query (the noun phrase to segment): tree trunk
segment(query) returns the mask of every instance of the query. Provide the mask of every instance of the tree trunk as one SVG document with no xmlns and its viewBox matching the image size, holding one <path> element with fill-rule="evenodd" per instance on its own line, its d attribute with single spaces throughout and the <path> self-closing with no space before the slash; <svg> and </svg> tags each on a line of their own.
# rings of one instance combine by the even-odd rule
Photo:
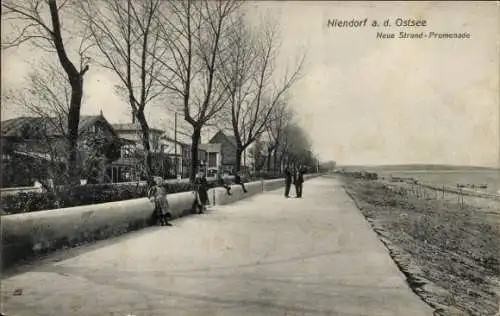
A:
<svg viewBox="0 0 500 316">
<path fill-rule="evenodd" d="M 151 153 L 150 138 L 150 132 L 148 124 L 146 119 L 144 113 L 139 111 L 137 114 L 137 119 L 141 127 L 142 135 L 142 140 L 144 152 L 144 166 L 146 174 L 146 178 L 148 185 L 152 185 L 153 183 L 152 159 Z"/>
<path fill-rule="evenodd" d="M 273 175 L 276 175 L 276 172 L 278 168 L 277 163 L 278 163 L 277 158 L 277 149 L 276 147 L 273 151 L 272 155 L 273 157 Z"/>
<path fill-rule="evenodd" d="M 190 180 L 193 182 L 195 179 L 196 175 L 198 171 L 199 161 L 198 153 L 198 149 L 201 137 L 201 128 L 199 127 L 194 127 L 194 130 L 192 135 L 191 152 L 191 165 Z"/>
<path fill-rule="evenodd" d="M 241 165 L 242 157 L 244 150 L 239 144 L 237 144 L 236 155 L 235 167 L 235 171 L 238 172 L 241 170 Z"/>
<path fill-rule="evenodd" d="M 79 183 L 80 168 L 78 160 L 78 151 L 77 147 L 78 141 L 81 101 L 83 93 L 83 82 L 82 78 L 77 78 L 77 80 L 73 79 L 71 84 L 72 90 L 71 94 L 70 107 L 68 113 L 68 122 L 67 120 L 68 128 L 67 140 L 68 146 L 68 162 L 67 168 L 70 185 L 78 185 Z"/>
<path fill-rule="evenodd" d="M 257 172 L 258 170 L 258 172 L 262 172 L 263 169 L 265 164 L 265 160 L 261 158 L 263 157 L 259 155 L 258 164 Z"/>
<path fill-rule="evenodd" d="M 266 160 L 266 164 L 267 172 L 270 172 L 271 170 L 271 158 L 273 149 L 272 148 L 268 148 Z"/>
<path fill-rule="evenodd" d="M 71 184 L 79 184 L 79 173 L 80 169 L 77 163 L 78 153 L 77 147 L 79 127 L 81 102 L 83 94 L 83 77 L 85 73 L 90 67 L 87 66 L 79 72 L 69 58 L 66 52 L 61 33 L 61 25 L 59 17 L 59 9 L 55 0 L 48 1 L 53 30 L 51 35 L 60 63 L 68 77 L 68 80 L 71 86 L 71 93 L 70 106 L 68 114 L 68 131 L 67 138 L 68 152 L 67 171 L 68 179 Z"/>
</svg>

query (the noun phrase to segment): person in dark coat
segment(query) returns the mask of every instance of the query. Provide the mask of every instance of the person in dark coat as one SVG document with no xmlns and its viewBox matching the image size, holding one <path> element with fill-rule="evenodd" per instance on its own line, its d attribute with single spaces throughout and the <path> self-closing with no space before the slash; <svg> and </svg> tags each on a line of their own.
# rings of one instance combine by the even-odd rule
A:
<svg viewBox="0 0 500 316">
<path fill-rule="evenodd" d="M 286 167 L 284 172 L 285 174 L 285 198 L 289 198 L 289 194 L 292 181 L 292 175 L 288 167 Z"/>
<path fill-rule="evenodd" d="M 302 192 L 304 179 L 303 178 L 303 169 L 301 168 L 297 168 L 294 174 L 294 182 L 296 193 L 296 197 L 298 198 L 302 198 Z"/>
<path fill-rule="evenodd" d="M 223 177 L 222 170 L 219 170 L 217 174 L 217 178 L 218 184 L 226 189 L 228 195 L 231 195 L 231 187 L 227 184 L 225 182 Z"/>
<path fill-rule="evenodd" d="M 204 173 L 200 172 L 196 177 L 194 181 L 194 190 L 193 192 L 195 196 L 195 200 L 193 202 L 192 208 L 195 212 L 198 208 L 198 214 L 202 214 L 206 210 L 206 206 L 208 203 L 208 183 Z"/>
<path fill-rule="evenodd" d="M 235 184 L 239 184 L 242 188 L 244 193 L 247 193 L 247 191 L 243 182 L 241 178 L 240 172 L 236 172 L 234 180 Z"/>
</svg>

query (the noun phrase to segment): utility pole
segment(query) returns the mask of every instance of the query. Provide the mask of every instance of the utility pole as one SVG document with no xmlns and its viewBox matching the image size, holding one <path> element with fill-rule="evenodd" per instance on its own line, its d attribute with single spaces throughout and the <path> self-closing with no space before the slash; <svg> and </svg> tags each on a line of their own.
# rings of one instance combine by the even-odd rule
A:
<svg viewBox="0 0 500 316">
<path fill-rule="evenodd" d="M 174 118 L 174 144 L 175 152 L 174 157 L 175 161 L 174 166 L 175 164 L 175 175 L 177 179 L 178 173 L 179 175 L 178 168 L 177 143 L 177 111 L 175 111 Z"/>
</svg>

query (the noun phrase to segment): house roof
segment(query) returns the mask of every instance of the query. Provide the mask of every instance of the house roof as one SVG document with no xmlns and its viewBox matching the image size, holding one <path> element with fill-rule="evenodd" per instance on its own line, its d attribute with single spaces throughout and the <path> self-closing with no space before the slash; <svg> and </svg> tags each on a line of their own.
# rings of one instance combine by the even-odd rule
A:
<svg viewBox="0 0 500 316">
<path fill-rule="evenodd" d="M 208 152 L 220 152 L 221 150 L 221 144 L 219 143 L 209 143 L 207 144 L 201 144 L 200 143 L 199 148 Z"/>
<path fill-rule="evenodd" d="M 126 144 L 130 145 L 132 144 L 136 144 L 136 141 L 131 140 L 126 138 L 120 137 L 119 139 L 122 144 Z"/>
<path fill-rule="evenodd" d="M 55 118 L 45 117 L 30 117 L 25 116 L 7 120 L 1 122 L 1 132 L 3 137 L 20 137 L 27 138 L 35 136 L 33 135 L 54 136 L 62 136 L 67 130 L 67 124 L 63 121 L 60 128 L 55 124 L 56 120 Z M 103 116 L 99 115 L 97 116 L 80 116 L 79 132 L 83 132 L 90 126 L 98 121 L 104 122 L 116 136 L 115 130 Z"/>
<path fill-rule="evenodd" d="M 235 136 L 229 135 L 224 134 L 231 143 L 235 146 L 237 145 L 236 138 Z"/>
<path fill-rule="evenodd" d="M 124 132 L 140 132 L 141 128 L 139 123 L 129 123 L 125 124 L 112 124 L 112 126 L 117 133 Z M 154 128 L 150 128 L 150 131 L 161 134 L 161 139 L 176 143 L 175 136 L 172 135 L 173 133 Z M 177 136 L 177 144 L 183 146 L 190 146 L 190 141 L 187 134 L 178 131 Z"/>
<path fill-rule="evenodd" d="M 112 124 L 112 125 L 116 132 L 122 132 L 137 131 L 141 131 L 141 127 L 139 123 L 128 123 L 126 124 Z M 159 133 L 163 134 L 164 132 L 162 130 L 150 127 L 150 131 L 152 132 Z"/>
<path fill-rule="evenodd" d="M 173 143 L 176 143 L 178 145 L 185 146 L 189 145 L 187 143 L 183 142 L 178 139 L 177 140 L 177 141 L 173 138 L 165 134 L 164 134 L 160 137 L 163 139 Z"/>
<path fill-rule="evenodd" d="M 228 135 L 221 130 L 220 130 L 210 139 L 209 143 L 213 143 L 212 144 L 216 142 L 215 138 L 219 135 L 223 135 L 232 145 L 237 146 L 236 137 L 233 135 Z"/>
</svg>

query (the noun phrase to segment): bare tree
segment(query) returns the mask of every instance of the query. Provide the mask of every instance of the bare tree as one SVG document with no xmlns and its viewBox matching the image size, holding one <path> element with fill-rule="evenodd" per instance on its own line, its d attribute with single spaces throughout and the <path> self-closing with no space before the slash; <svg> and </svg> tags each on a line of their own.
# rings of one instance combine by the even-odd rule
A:
<svg viewBox="0 0 500 316">
<path fill-rule="evenodd" d="M 249 152 L 249 154 L 253 161 L 254 167 L 254 171 L 257 172 L 261 172 L 265 164 L 265 153 L 267 145 L 267 141 L 262 140 L 259 136 L 254 142 L 252 147 L 250 147 Z"/>
<path fill-rule="evenodd" d="M 279 147 L 281 143 L 285 129 L 288 123 L 292 121 L 293 117 L 293 112 L 287 102 L 281 101 L 273 110 L 270 120 L 266 126 L 266 130 L 269 141 L 267 151 L 267 171 L 271 170 L 271 157 L 272 159 L 273 172 L 276 172 L 278 169 L 278 158 L 277 156 Z"/>
<path fill-rule="evenodd" d="M 72 5 L 70 1 L 63 1 L 59 6 L 56 0 L 34 0 L 28 1 L 4 0 L 2 3 L 2 19 L 12 22 L 15 25 L 22 25 L 21 31 L 12 38 L 3 40 L 1 45 L 5 48 L 17 46 L 25 42 L 31 42 L 37 46 L 56 53 L 61 67 L 63 68 L 67 78 L 67 84 L 71 87 L 70 100 L 66 123 L 68 131 L 67 142 L 68 149 L 67 170 L 70 182 L 73 183 L 78 183 L 77 149 L 78 131 L 81 105 L 83 93 L 83 79 L 85 74 L 89 68 L 85 54 L 89 47 L 85 45 L 85 38 L 84 36 L 79 47 L 80 64 L 78 69 L 68 55 L 66 44 L 63 38 L 63 32 L 61 14 L 65 7 Z M 46 21 L 47 12 L 51 22 Z"/>
<path fill-rule="evenodd" d="M 12 156 L 20 159 L 15 159 L 15 167 L 20 173 L 24 169 L 31 169 L 30 177 L 40 183 L 48 191 L 59 197 L 58 186 L 69 182 L 69 175 L 66 169 L 68 162 L 67 148 L 56 135 L 61 135 L 63 140 L 68 138 L 67 122 L 71 95 L 71 89 L 67 84 L 64 72 L 56 65 L 48 63 L 39 64 L 29 75 L 27 85 L 21 90 L 7 90 L 2 96 L 4 103 L 18 107 L 38 119 L 29 123 L 20 130 L 19 139 L 12 144 Z M 50 82 L 46 79 L 50 77 Z"/>
<path fill-rule="evenodd" d="M 278 75 L 276 69 L 276 59 L 278 52 L 278 35 L 276 25 L 269 23 L 262 25 L 255 31 L 246 26 L 244 19 L 240 16 L 233 25 L 230 40 L 232 50 L 229 53 L 229 57 L 225 67 L 226 73 L 224 77 L 229 97 L 231 125 L 236 141 L 237 148 L 236 157 L 236 170 L 240 169 L 242 156 L 245 150 L 263 134 L 273 117 L 274 110 L 282 100 L 286 93 L 298 79 L 305 59 L 305 54 L 294 70 L 285 74 L 283 81 L 277 85 L 275 79 Z"/>
<path fill-rule="evenodd" d="M 239 6 L 239 2 L 235 0 L 217 1 L 200 1 L 185 0 L 181 1 L 169 1 L 163 17 L 163 37 L 165 45 L 169 51 L 169 59 L 158 60 L 167 68 L 167 72 L 157 77 L 158 81 L 168 90 L 174 104 L 174 108 L 183 113 L 184 120 L 192 126 L 191 143 L 191 178 L 193 180 L 199 166 L 198 147 L 200 143 L 202 128 L 215 118 L 225 104 L 227 95 L 221 77 L 221 64 L 225 62 L 221 56 L 225 56 L 228 45 L 226 38 L 228 27 L 231 21 L 230 17 Z"/>
<path fill-rule="evenodd" d="M 159 13 L 162 1 L 158 0 L 139 1 L 125 0 L 81 0 L 79 8 L 82 16 L 88 24 L 92 38 L 103 58 L 99 62 L 101 66 L 114 72 L 120 80 L 119 90 L 128 101 L 131 108 L 133 124 L 136 118 L 141 128 L 144 153 L 145 168 L 148 181 L 152 181 L 150 128 L 144 112 L 146 107 L 161 96 L 166 89 L 153 79 L 165 70 L 160 61 L 164 58 L 166 51 L 161 44 L 159 18 Z"/>
<path fill-rule="evenodd" d="M 12 161 L 13 167 L 21 173 L 26 169 L 29 178 L 36 180 L 48 191 L 53 193 L 59 200 L 61 186 L 69 182 L 69 175 L 66 169 L 68 162 L 67 147 L 65 143 L 69 133 L 67 126 L 68 115 L 71 105 L 71 87 L 68 86 L 65 72 L 59 66 L 49 62 L 42 62 L 29 74 L 27 86 L 20 90 L 7 90 L 2 96 L 3 102 L 18 107 L 30 115 L 27 122 L 21 128 L 19 138 L 10 143 L 11 156 L 17 158 Z M 113 160 L 118 158 L 120 144 L 116 140 L 85 129 L 79 128 L 79 142 L 77 148 L 77 160 L 82 176 L 97 175 L 102 181 L 105 166 Z"/>
<path fill-rule="evenodd" d="M 303 128 L 294 122 L 291 122 L 284 128 L 278 148 L 279 159 L 281 166 L 295 167 L 299 165 L 307 163 L 311 154 L 312 146 Z"/>
</svg>

